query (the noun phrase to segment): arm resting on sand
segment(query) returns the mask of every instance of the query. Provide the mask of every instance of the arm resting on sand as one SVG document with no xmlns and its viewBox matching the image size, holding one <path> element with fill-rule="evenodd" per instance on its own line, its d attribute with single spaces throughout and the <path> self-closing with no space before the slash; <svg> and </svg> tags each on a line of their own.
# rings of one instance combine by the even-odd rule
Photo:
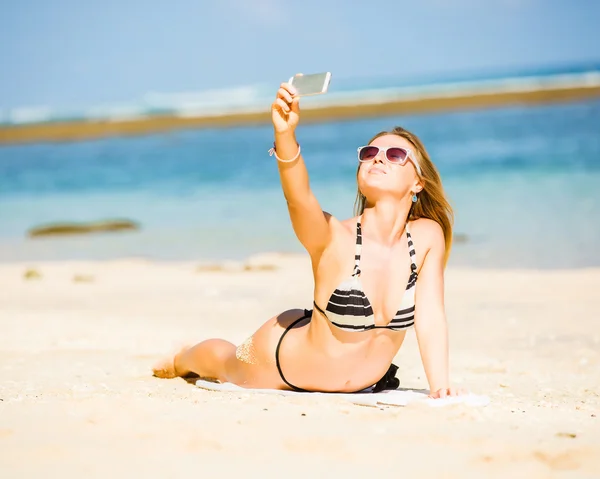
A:
<svg viewBox="0 0 600 479">
<path fill-rule="evenodd" d="M 431 393 L 449 388 L 448 334 L 444 303 L 444 256 L 445 248 L 443 232 L 437 223 L 431 222 L 428 226 L 432 231 L 434 238 L 432 246 L 426 255 L 417 280 L 415 322 L 415 329 L 423 365 L 429 385 Z"/>
</svg>

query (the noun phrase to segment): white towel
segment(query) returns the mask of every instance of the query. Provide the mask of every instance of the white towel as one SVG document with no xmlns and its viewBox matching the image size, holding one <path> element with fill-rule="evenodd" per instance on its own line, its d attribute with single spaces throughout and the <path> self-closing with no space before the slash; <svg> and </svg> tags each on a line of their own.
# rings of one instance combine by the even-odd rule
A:
<svg viewBox="0 0 600 479">
<path fill-rule="evenodd" d="M 355 404 L 369 406 L 405 406 L 411 403 L 421 402 L 433 407 L 437 407 L 461 403 L 470 406 L 487 406 L 490 401 L 489 396 L 477 395 L 471 393 L 459 396 L 449 397 L 442 399 L 433 399 L 421 392 L 405 389 L 387 390 L 376 393 L 369 392 L 353 393 L 298 392 L 287 390 L 263 389 L 245 388 L 229 383 L 219 383 L 202 380 L 196 380 L 196 386 L 206 390 L 242 393 L 272 394 L 286 396 L 290 395 L 326 396 L 340 398 Z"/>
</svg>

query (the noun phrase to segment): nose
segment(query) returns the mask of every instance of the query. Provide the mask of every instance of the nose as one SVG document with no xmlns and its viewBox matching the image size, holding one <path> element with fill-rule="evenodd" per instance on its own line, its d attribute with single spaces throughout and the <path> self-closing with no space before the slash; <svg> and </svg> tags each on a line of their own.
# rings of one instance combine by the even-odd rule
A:
<svg viewBox="0 0 600 479">
<path fill-rule="evenodd" d="M 385 156 L 386 152 L 385 151 L 380 149 L 377 154 L 374 158 L 374 162 L 385 163 Z"/>
</svg>

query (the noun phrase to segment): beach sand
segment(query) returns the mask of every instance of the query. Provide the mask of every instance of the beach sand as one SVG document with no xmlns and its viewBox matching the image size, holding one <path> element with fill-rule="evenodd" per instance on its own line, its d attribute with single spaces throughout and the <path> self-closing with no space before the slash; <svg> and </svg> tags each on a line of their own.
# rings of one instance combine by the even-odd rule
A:
<svg viewBox="0 0 600 479">
<path fill-rule="evenodd" d="M 159 263 L 138 259 L 98 262 L 10 263 L 0 265 L 0 474 L 1 478 L 76 477 L 373 477 L 598 478 L 600 469 L 600 269 L 553 271 L 501 271 L 449 269 L 446 276 L 446 302 L 450 333 L 452 377 L 454 384 L 491 397 L 491 405 L 479 409 L 460 404 L 436 409 L 422 405 L 382 408 L 358 406 L 333 398 L 288 397 L 240 393 L 221 393 L 202 390 L 182 379 L 162 380 L 150 376 L 154 361 L 179 343 L 221 336 L 239 344 L 265 320 L 285 309 L 311 307 L 312 282 L 309 262 L 305 256 L 271 254 L 252 258 L 247 265 L 230 263 L 215 266 L 192 263 Z M 414 335 L 411 330 L 396 360 L 402 388 L 427 388 Z"/>
</svg>

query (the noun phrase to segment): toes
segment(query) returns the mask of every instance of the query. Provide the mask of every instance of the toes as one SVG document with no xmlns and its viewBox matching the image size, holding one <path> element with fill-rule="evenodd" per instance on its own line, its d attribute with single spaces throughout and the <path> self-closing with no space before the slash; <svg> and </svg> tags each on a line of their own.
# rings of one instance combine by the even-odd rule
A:
<svg viewBox="0 0 600 479">
<path fill-rule="evenodd" d="M 153 374 L 155 377 L 164 378 L 172 378 L 176 377 L 175 370 L 172 358 L 167 360 L 163 360 L 158 363 L 152 368 Z"/>
<path fill-rule="evenodd" d="M 190 344 L 185 344 L 173 349 L 173 354 L 171 354 L 167 357 L 160 360 L 152 367 L 153 375 L 160 378 L 173 378 L 177 377 L 182 376 L 175 366 L 175 361 L 179 356 L 190 348 Z"/>
</svg>

